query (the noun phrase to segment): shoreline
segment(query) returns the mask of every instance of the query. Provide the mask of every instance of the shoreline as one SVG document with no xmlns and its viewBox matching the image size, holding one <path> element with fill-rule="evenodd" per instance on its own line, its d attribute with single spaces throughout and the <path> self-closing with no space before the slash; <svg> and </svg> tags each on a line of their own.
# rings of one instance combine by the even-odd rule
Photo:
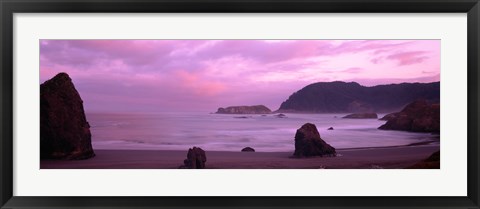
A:
<svg viewBox="0 0 480 209">
<path fill-rule="evenodd" d="M 373 147 L 365 147 L 347 148 L 340 148 L 336 149 L 337 151 L 342 150 L 346 151 L 351 150 L 371 149 L 392 148 L 411 147 L 418 146 L 424 146 L 428 145 L 432 146 L 436 146 L 437 145 L 433 143 L 440 142 L 440 140 L 430 140 L 428 141 L 412 143 L 404 145 L 383 146 Z M 439 144 L 438 145 L 439 147 Z"/>
<path fill-rule="evenodd" d="M 345 151 L 352 150 L 374 149 L 383 148 L 396 148 L 403 147 L 420 146 L 424 146 L 428 145 L 432 146 L 436 146 L 438 145 L 434 143 L 438 143 L 441 141 L 437 138 L 433 139 L 433 136 L 432 139 L 424 140 L 426 141 L 412 143 L 403 145 L 378 146 L 355 147 L 339 148 L 335 148 L 337 151 L 342 150 L 347 150 Z M 173 149 L 136 149 L 132 147 L 131 147 L 126 148 L 108 149 L 103 148 L 95 149 L 93 150 L 122 150 L 141 151 L 181 151 L 183 150 Z M 259 151 L 263 153 L 282 152 L 294 152 L 294 148 L 291 149 L 293 150 L 285 151 Z M 229 150 L 212 150 L 210 151 L 231 152 L 238 152 L 242 149 L 237 150 L 239 151 Z M 201 147 L 203 146 L 199 146 L 197 147 Z M 188 149 L 187 147 L 186 150 Z"/>
<path fill-rule="evenodd" d="M 294 151 L 288 152 L 251 152 L 229 151 L 215 151 L 205 150 L 207 157 L 206 168 L 209 169 L 376 169 L 380 168 L 393 169 L 402 169 L 413 165 L 425 159 L 440 149 L 440 145 L 427 144 L 425 145 L 412 145 L 389 147 L 374 147 L 342 149 L 337 149 L 337 157 L 324 157 L 296 158 L 292 157 Z M 176 169 L 183 164 L 183 160 L 186 159 L 187 150 L 95 150 L 96 156 L 90 159 L 73 161 L 65 160 L 52 160 L 48 159 L 40 160 L 40 169 Z"/>
</svg>

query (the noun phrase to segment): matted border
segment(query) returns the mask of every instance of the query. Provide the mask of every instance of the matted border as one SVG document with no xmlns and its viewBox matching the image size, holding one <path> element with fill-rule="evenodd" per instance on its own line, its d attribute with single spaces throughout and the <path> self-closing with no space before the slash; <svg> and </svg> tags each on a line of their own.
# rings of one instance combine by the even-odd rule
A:
<svg viewBox="0 0 480 209">
<path fill-rule="evenodd" d="M 87 14 L 81 13 L 56 14 L 48 13 L 15 13 L 14 18 L 14 125 L 14 172 L 14 196 L 244 196 L 460 196 L 466 196 L 467 192 L 467 32 L 467 15 L 463 13 L 420 13 L 406 14 L 392 13 L 388 14 L 362 13 L 303 13 L 189 13 L 185 14 L 167 13 L 120 14 L 116 13 Z M 77 39 L 152 39 L 163 40 L 175 38 L 181 40 L 222 38 L 227 40 L 260 38 L 265 39 L 298 39 L 305 40 L 333 38 L 341 39 L 372 38 L 383 40 L 401 38 L 412 40 L 434 38 L 441 41 L 441 102 L 443 108 L 441 112 L 441 169 L 390 170 L 386 169 L 327 169 L 322 171 L 314 169 L 209 169 L 196 171 L 153 169 L 83 169 L 51 170 L 39 169 L 40 132 L 39 93 L 39 40 L 46 38 Z M 191 190 L 191 184 L 203 189 Z M 443 182 L 440 188 L 438 182 Z"/>
<path fill-rule="evenodd" d="M 2 55 L 0 59 L 2 67 L 1 95 L 2 101 L 1 111 L 2 125 L 0 129 L 2 136 L 0 151 L 2 156 L 2 162 L 0 166 L 1 204 L 8 208 L 23 207 L 81 207 L 89 208 L 117 207 L 130 208 L 147 207 L 152 208 L 165 207 L 188 208 L 201 207 L 205 208 L 218 207 L 253 208 L 290 207 L 292 208 L 311 207 L 343 208 L 348 207 L 392 207 L 479 208 L 478 183 L 478 153 L 479 149 L 478 140 L 478 69 L 479 51 L 478 32 L 479 11 L 478 0 L 472 1 L 410 1 L 406 2 L 396 1 L 337 1 L 333 2 L 323 1 L 258 1 L 254 2 L 240 1 L 207 1 L 203 0 L 193 1 L 157 1 L 139 2 L 130 0 L 126 1 L 90 1 L 86 2 L 68 1 L 70 2 L 40 0 L 32 2 L 24 1 L 1 1 L 2 19 L 2 32 L 1 37 Z M 462 197 L 128 197 L 13 197 L 12 173 L 13 163 L 12 158 L 13 120 L 13 88 L 12 84 L 13 72 L 13 15 L 17 12 L 175 12 L 461 12 L 468 13 L 468 152 L 468 197 Z"/>
</svg>

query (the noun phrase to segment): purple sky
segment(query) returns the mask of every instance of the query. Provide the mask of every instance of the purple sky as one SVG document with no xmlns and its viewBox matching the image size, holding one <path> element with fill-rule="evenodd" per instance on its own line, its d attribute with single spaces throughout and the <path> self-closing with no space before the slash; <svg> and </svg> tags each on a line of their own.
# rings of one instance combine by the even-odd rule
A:
<svg viewBox="0 0 480 209">
<path fill-rule="evenodd" d="M 432 82 L 440 80 L 440 40 L 240 40 L 40 40 L 40 79 L 42 83 L 60 72 L 67 72 L 72 79 L 84 102 L 86 111 L 136 111 L 150 112 L 155 111 L 198 111 L 215 112 L 218 107 L 263 104 L 274 110 L 294 92 L 309 84 L 322 81 L 354 81 L 366 86 L 382 84 L 408 82 Z"/>
</svg>

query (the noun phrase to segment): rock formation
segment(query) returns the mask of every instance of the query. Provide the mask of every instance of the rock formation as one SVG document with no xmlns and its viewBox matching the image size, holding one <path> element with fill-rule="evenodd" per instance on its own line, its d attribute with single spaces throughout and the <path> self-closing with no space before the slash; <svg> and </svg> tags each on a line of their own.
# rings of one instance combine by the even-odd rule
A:
<svg viewBox="0 0 480 209">
<path fill-rule="evenodd" d="M 425 99 L 433 103 L 438 103 L 440 100 L 440 82 L 428 83 L 409 83 L 382 85 L 374 86 L 370 87 L 362 86 L 354 82 L 344 82 L 336 81 L 334 82 L 322 82 L 311 84 L 290 95 L 288 99 L 282 103 L 278 111 L 285 113 L 291 112 L 328 113 L 341 113 L 348 112 L 352 113 L 373 112 L 391 112 L 398 111 L 407 104 L 418 99 Z"/>
<path fill-rule="evenodd" d="M 388 121 L 389 120 L 394 118 L 399 114 L 397 113 L 391 113 L 389 114 L 388 114 L 379 119 L 380 120 Z"/>
<path fill-rule="evenodd" d="M 40 156 L 43 160 L 44 158 L 65 159 L 86 159 L 95 156 L 91 143 L 91 135 L 89 123 L 87 122 L 83 106 L 83 102 L 79 94 L 75 88 L 70 77 L 65 73 L 59 73 L 56 76 L 40 85 Z"/>
<path fill-rule="evenodd" d="M 411 166 L 407 167 L 409 169 L 440 169 L 440 151 L 437 151 L 431 155 L 426 159 Z"/>
<path fill-rule="evenodd" d="M 326 130 L 334 130 L 334 128 L 332 127 L 330 127 Z"/>
<path fill-rule="evenodd" d="M 193 169 L 203 169 L 205 168 L 205 164 L 207 160 L 206 156 L 205 151 L 200 148 L 196 147 L 194 147 L 189 149 L 187 155 L 187 159 L 184 160 L 184 165 L 186 168 Z"/>
<path fill-rule="evenodd" d="M 405 107 L 402 111 L 397 113 L 391 118 L 383 125 L 379 127 L 379 129 L 388 130 L 400 130 L 416 132 L 440 132 L 440 104 L 431 104 L 424 100 L 418 100 L 411 103 Z"/>
<path fill-rule="evenodd" d="M 343 117 L 343 118 L 356 119 L 374 119 L 378 118 L 378 117 L 376 113 L 353 113 L 355 114 L 350 114 Z"/>
<path fill-rule="evenodd" d="M 224 108 L 218 108 L 217 112 L 215 113 L 220 114 L 269 114 L 273 112 L 270 109 L 263 105 L 256 105 L 254 106 L 232 106 Z"/>
<path fill-rule="evenodd" d="M 241 150 L 243 152 L 254 152 L 256 151 L 252 148 L 250 147 L 246 147 Z"/>
<path fill-rule="evenodd" d="M 301 157 L 322 156 L 336 156 L 336 152 L 334 148 L 321 139 L 320 135 L 315 125 L 310 123 L 306 123 L 299 129 L 297 131 L 295 135 L 295 150 L 293 155 L 296 157 Z"/>
</svg>

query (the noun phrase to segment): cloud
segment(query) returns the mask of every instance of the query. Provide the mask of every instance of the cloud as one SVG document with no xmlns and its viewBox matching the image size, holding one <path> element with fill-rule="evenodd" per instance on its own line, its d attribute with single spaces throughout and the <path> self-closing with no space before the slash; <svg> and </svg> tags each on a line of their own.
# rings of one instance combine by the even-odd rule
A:
<svg viewBox="0 0 480 209">
<path fill-rule="evenodd" d="M 228 40 L 224 41 L 218 41 L 209 47 L 199 51 L 197 55 L 203 58 L 214 59 L 227 56 L 239 56 L 244 58 L 253 60 L 259 63 L 268 63 L 288 60 L 300 57 L 304 58 L 314 56 L 322 53 L 322 49 L 327 48 L 331 45 L 327 42 L 311 41 L 272 42 L 267 42 L 259 40 L 239 40 L 231 41 Z"/>
<path fill-rule="evenodd" d="M 382 57 L 376 57 L 370 60 L 370 62 L 374 63 L 372 64 L 377 64 L 381 63 L 384 58 Z"/>
<path fill-rule="evenodd" d="M 214 81 L 210 81 L 201 77 L 201 75 L 196 74 L 183 71 L 179 71 L 175 73 L 174 81 L 178 84 L 177 88 L 183 88 L 186 92 L 184 93 L 192 93 L 196 96 L 202 96 L 204 97 L 215 96 L 225 91 L 227 87 L 223 83 Z"/>
<path fill-rule="evenodd" d="M 401 52 L 389 55 L 385 58 L 392 60 L 396 60 L 400 66 L 406 65 L 410 65 L 414 64 L 421 63 L 430 57 L 426 56 L 427 52 L 423 51 L 410 51 L 408 52 Z"/>
<path fill-rule="evenodd" d="M 415 43 L 415 41 L 391 40 L 347 40 L 339 42 L 341 43 L 333 47 L 328 50 L 328 55 L 335 55 L 347 53 L 351 53 L 358 54 L 356 53 L 366 52 L 374 54 L 379 54 L 391 51 L 393 49 L 398 49 L 407 47 Z"/>
<path fill-rule="evenodd" d="M 346 69 L 339 72 L 349 73 L 353 73 L 356 74 L 360 73 L 365 70 L 365 69 L 358 67 L 353 67 Z"/>
</svg>

